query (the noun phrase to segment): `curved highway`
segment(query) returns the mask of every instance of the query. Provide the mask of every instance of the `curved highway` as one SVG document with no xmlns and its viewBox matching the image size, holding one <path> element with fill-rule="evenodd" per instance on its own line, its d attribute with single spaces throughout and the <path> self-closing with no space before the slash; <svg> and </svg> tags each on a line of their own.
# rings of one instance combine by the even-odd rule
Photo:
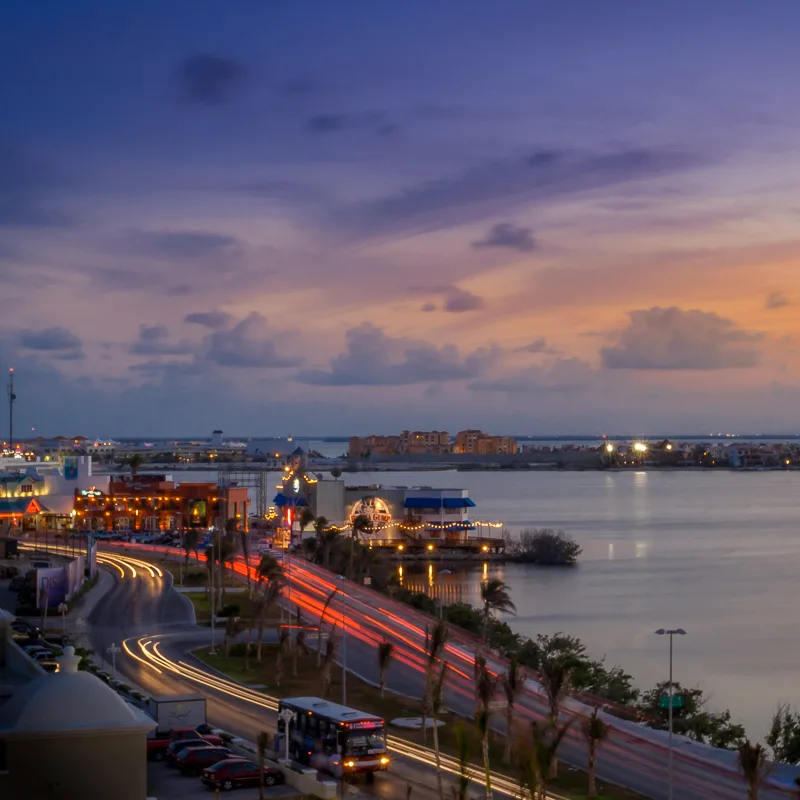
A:
<svg viewBox="0 0 800 800">
<path fill-rule="evenodd" d="M 186 601 L 166 588 L 164 583 L 145 574 L 139 577 L 144 589 L 125 588 L 126 578 L 118 579 L 123 599 L 108 603 L 120 610 L 97 613 L 103 644 L 108 645 L 110 635 L 119 644 L 120 628 L 126 633 L 125 673 L 153 694 L 186 691 L 186 684 L 203 685 L 210 699 L 209 716 L 218 724 L 251 739 L 261 728 L 247 724 L 247 715 L 255 715 L 255 724 L 261 714 L 253 709 L 254 696 L 241 696 L 242 687 L 218 675 L 211 681 L 208 667 L 186 656 L 186 651 L 203 643 L 203 631 L 188 636 L 173 629 L 176 624 L 185 632 L 188 622 L 182 615 Z M 395 653 L 386 684 L 393 690 L 416 698 L 423 694 L 425 627 L 433 622 L 429 617 L 362 586 L 340 582 L 320 568 L 293 557 L 287 570 L 291 588 L 291 602 L 304 609 L 308 618 L 318 620 L 331 593 L 337 590 L 324 612 L 325 622 L 346 628 L 349 666 L 357 665 L 356 673 L 375 684 L 379 680 L 375 647 L 384 637 L 395 644 Z M 597 776 L 657 800 L 667 799 L 667 748 L 657 735 L 626 722 L 613 722 L 611 734 L 598 753 Z M 734 753 L 694 748 L 679 738 L 674 751 L 675 800 L 745 800 L 748 794 L 737 769 Z M 474 705 L 473 665 L 476 640 L 452 628 L 446 658 L 451 670 L 445 699 L 449 708 L 460 715 L 471 716 Z M 547 708 L 537 684 L 530 680 L 516 706 L 516 716 L 521 720 L 543 719 Z M 559 757 L 569 764 L 585 769 L 587 757 L 585 743 L 577 723 L 563 743 Z M 773 783 L 761 788 L 761 800 L 784 800 L 797 794 Z M 585 708 L 573 700 L 565 704 L 564 719 L 585 713 Z M 488 663 L 492 671 L 500 675 L 508 665 L 493 655 Z M 261 708 L 270 711 L 263 694 L 258 692 Z M 100 557 L 123 556 L 116 550 L 103 552 Z M 241 560 L 234 567 L 243 575 L 247 568 Z M 499 711 L 496 726 L 502 729 L 504 713 Z"/>
</svg>

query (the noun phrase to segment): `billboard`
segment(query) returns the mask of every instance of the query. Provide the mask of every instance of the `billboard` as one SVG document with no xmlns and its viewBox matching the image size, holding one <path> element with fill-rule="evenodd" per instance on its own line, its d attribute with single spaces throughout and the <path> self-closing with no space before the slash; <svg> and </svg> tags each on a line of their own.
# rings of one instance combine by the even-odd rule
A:
<svg viewBox="0 0 800 800">
<path fill-rule="evenodd" d="M 64 457 L 64 479 L 67 480 L 74 481 L 78 479 L 78 462 L 76 457 Z"/>
<path fill-rule="evenodd" d="M 90 535 L 87 540 L 87 556 L 89 572 L 89 578 L 91 579 L 95 578 L 97 571 L 97 545 L 95 539 Z"/>
<path fill-rule="evenodd" d="M 67 567 L 36 568 L 36 583 L 37 591 L 36 596 L 38 609 L 42 609 L 45 605 L 49 608 L 56 607 L 67 599 L 68 584 Z"/>
<path fill-rule="evenodd" d="M 78 591 L 84 583 L 85 575 L 85 565 L 84 556 L 80 555 L 68 563 L 66 568 L 67 572 L 67 591 L 66 595 L 67 599 L 71 599 Z"/>
<path fill-rule="evenodd" d="M 392 520 L 392 515 L 388 504 L 383 499 L 376 497 L 364 497 L 355 503 L 350 512 L 350 522 L 354 521 L 359 516 L 363 516 L 367 517 L 373 526 L 377 526 L 390 523 Z"/>
</svg>

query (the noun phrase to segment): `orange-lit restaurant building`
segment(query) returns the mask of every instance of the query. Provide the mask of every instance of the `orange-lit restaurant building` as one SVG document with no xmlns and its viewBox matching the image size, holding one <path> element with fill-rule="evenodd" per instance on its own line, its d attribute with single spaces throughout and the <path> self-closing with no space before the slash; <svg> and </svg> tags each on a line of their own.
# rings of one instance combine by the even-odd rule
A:
<svg viewBox="0 0 800 800">
<path fill-rule="evenodd" d="M 241 530 L 247 530 L 249 511 L 248 488 L 235 486 L 223 488 L 213 483 L 177 483 L 163 475 L 139 475 L 119 477 L 111 480 L 105 492 L 95 489 L 75 490 L 74 527 L 78 529 L 107 530 L 179 530 L 189 528 L 207 529 L 212 526 L 224 526 L 226 519 L 236 519 Z"/>
</svg>

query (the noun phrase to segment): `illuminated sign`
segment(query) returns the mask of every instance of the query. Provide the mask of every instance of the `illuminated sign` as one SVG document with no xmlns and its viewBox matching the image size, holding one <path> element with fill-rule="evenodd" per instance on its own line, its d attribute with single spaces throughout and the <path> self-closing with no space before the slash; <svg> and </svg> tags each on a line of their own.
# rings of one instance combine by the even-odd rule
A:
<svg viewBox="0 0 800 800">
<path fill-rule="evenodd" d="M 294 493 L 299 493 L 300 489 L 300 483 L 299 478 L 295 477 L 293 481 L 293 489 Z"/>
<path fill-rule="evenodd" d="M 383 722 L 367 721 L 363 721 L 361 722 L 356 722 L 348 723 L 346 726 L 352 730 L 363 730 L 374 729 L 379 728 L 383 726 Z"/>
<path fill-rule="evenodd" d="M 359 516 L 363 516 L 367 517 L 373 526 L 392 522 L 392 516 L 388 505 L 383 499 L 375 497 L 364 497 L 353 505 L 350 514 L 350 522 L 354 521 Z"/>
<path fill-rule="evenodd" d="M 87 497 L 91 498 L 100 497 L 103 495 L 103 492 L 95 489 L 93 487 L 87 490 L 80 490 L 80 495 L 83 497 Z"/>
</svg>

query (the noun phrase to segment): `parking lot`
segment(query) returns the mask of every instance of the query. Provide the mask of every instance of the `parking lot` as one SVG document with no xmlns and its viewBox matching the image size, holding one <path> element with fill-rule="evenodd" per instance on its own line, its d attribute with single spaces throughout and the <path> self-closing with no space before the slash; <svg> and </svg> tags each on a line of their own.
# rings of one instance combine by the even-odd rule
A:
<svg viewBox="0 0 800 800">
<path fill-rule="evenodd" d="M 215 796 L 213 790 L 205 788 L 197 777 L 184 777 L 175 769 L 162 762 L 148 762 L 148 797 L 164 800 L 209 800 Z M 282 798 L 299 796 L 298 791 L 287 785 L 282 785 L 269 788 L 265 787 L 264 794 L 266 798 Z M 259 795 L 258 788 L 243 788 L 224 793 L 226 797 L 236 798 L 236 800 L 256 800 Z"/>
</svg>

